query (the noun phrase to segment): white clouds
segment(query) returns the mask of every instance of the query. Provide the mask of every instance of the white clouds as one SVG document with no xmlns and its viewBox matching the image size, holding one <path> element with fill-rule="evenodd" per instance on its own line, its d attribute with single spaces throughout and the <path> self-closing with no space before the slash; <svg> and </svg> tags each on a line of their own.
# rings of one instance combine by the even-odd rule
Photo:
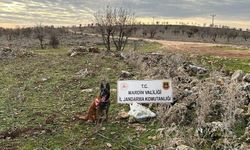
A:
<svg viewBox="0 0 250 150">
<path fill-rule="evenodd" d="M 71 3 L 58 0 L 53 1 L 51 0 L 44 1 L 34 0 L 27 1 L 23 0 L 18 0 L 20 1 L 8 1 L 0 2 L 0 23 L 8 23 L 10 22 L 18 24 L 23 24 L 25 23 L 30 24 L 34 24 L 38 22 L 41 22 L 47 24 L 78 24 L 84 22 L 90 21 L 93 11 L 92 9 L 85 6 L 81 2 L 75 3 Z"/>
<path fill-rule="evenodd" d="M 97 10 L 103 8 L 107 5 L 120 6 L 128 8 L 135 12 L 137 16 L 142 17 L 160 17 L 181 19 L 190 18 L 208 18 L 211 13 L 217 14 L 217 19 L 222 20 L 232 20 L 242 22 L 250 20 L 250 1 L 248 0 L 10 0 L 1 0 L 0 5 L 0 23 L 7 23 L 11 22 L 16 24 L 23 23 L 31 24 L 35 22 L 40 22 L 54 24 L 71 24 L 88 23 L 93 19 L 92 14 Z"/>
</svg>

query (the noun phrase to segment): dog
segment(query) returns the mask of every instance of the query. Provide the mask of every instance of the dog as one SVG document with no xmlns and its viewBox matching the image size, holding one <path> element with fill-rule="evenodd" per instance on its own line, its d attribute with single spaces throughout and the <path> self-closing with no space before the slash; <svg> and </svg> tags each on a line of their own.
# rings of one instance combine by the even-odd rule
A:
<svg viewBox="0 0 250 150">
<path fill-rule="evenodd" d="M 110 105 L 110 99 L 109 101 L 110 95 L 110 85 L 108 82 L 104 87 L 103 83 L 101 83 L 100 88 L 100 92 L 96 99 L 92 101 L 89 107 L 86 115 L 84 116 L 76 116 L 81 120 L 94 122 L 98 123 L 97 124 L 101 122 L 109 120 L 108 119 L 108 113 Z"/>
</svg>

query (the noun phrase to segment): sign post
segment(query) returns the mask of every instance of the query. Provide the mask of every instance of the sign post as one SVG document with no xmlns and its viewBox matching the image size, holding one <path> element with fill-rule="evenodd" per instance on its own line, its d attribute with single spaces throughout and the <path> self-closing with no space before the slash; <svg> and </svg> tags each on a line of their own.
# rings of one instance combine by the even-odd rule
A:
<svg viewBox="0 0 250 150">
<path fill-rule="evenodd" d="M 173 93 L 171 80 L 126 80 L 122 81 L 118 81 L 117 85 L 118 97 L 118 103 L 134 103 L 132 102 L 141 103 L 169 103 L 173 102 Z"/>
</svg>

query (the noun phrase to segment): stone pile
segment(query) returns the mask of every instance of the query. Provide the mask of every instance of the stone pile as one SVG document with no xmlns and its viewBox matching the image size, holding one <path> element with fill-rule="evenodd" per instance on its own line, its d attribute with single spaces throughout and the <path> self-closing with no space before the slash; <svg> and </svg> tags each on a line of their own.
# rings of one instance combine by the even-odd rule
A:
<svg viewBox="0 0 250 150">
<path fill-rule="evenodd" d="M 244 138 L 237 139 L 232 132 L 235 123 L 243 124 L 246 126 L 250 126 L 250 74 L 244 74 L 244 72 L 240 70 L 234 72 L 232 76 L 222 71 L 208 70 L 207 68 L 200 65 L 196 62 L 192 62 L 182 55 L 170 53 L 169 54 L 153 53 L 144 54 L 142 55 L 134 53 L 126 54 L 126 62 L 139 68 L 141 72 L 145 74 L 145 79 L 171 79 L 174 92 L 174 102 L 169 105 L 159 105 L 156 110 L 159 119 L 164 125 L 168 126 L 173 123 L 178 125 L 185 126 L 199 125 L 196 129 L 199 138 L 210 141 L 214 141 L 214 147 L 221 146 L 219 142 L 225 138 L 229 138 L 226 140 L 232 140 L 231 147 L 239 148 L 241 146 L 249 142 L 249 134 L 242 135 Z M 229 116 L 233 115 L 234 120 Z M 227 137 L 223 136 L 227 133 Z"/>
</svg>

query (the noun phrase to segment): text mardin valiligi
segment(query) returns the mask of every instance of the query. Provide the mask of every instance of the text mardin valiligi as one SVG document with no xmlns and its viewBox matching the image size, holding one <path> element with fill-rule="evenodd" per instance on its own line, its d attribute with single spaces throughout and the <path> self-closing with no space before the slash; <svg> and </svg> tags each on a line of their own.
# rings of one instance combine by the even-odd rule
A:
<svg viewBox="0 0 250 150">
<path fill-rule="evenodd" d="M 146 91 L 141 90 L 139 91 L 128 91 L 128 95 L 130 95 L 132 96 L 121 98 L 118 99 L 122 102 L 130 102 L 134 101 L 141 102 L 145 101 L 148 102 L 163 101 L 166 102 L 171 101 L 171 97 L 169 96 L 165 97 L 157 96 L 155 95 L 159 95 L 162 94 L 162 90 L 144 90 Z M 148 95 L 148 97 L 146 96 L 145 98 L 145 95 Z M 143 97 L 141 96 L 139 95 L 143 95 Z"/>
</svg>

